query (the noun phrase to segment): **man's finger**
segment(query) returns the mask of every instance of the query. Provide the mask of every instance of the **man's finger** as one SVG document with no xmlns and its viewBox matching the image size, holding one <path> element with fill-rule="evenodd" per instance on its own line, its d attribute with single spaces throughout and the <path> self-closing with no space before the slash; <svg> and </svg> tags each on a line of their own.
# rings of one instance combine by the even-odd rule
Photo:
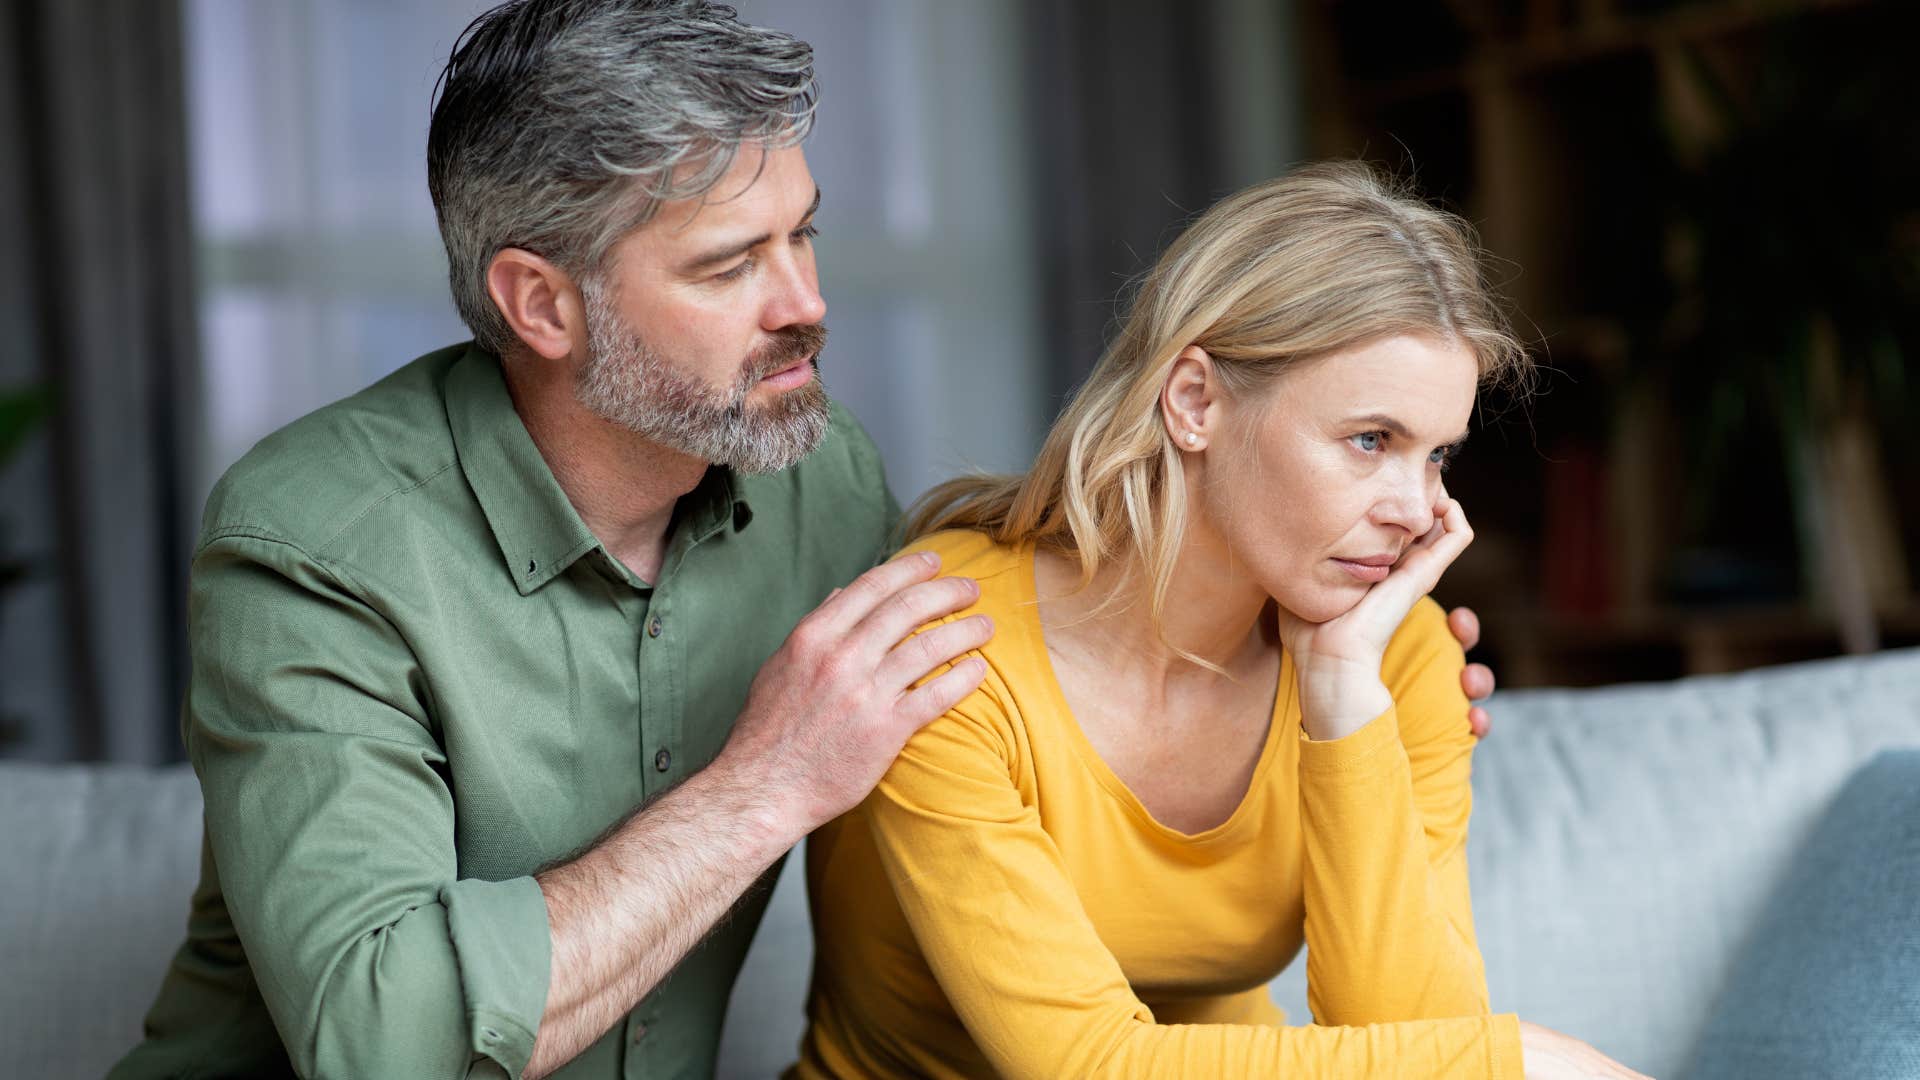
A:
<svg viewBox="0 0 1920 1080">
<path fill-rule="evenodd" d="M 1475 612 L 1469 607 L 1461 606 L 1449 611 L 1447 619 L 1449 628 L 1458 641 L 1464 651 L 1470 651 L 1476 647 L 1480 639 L 1481 631 L 1480 623 Z"/>
<path fill-rule="evenodd" d="M 991 617 L 981 614 L 936 626 L 901 642 L 887 654 L 874 676 L 877 687 L 903 691 L 939 667 L 954 662 L 967 652 L 985 645 L 994 632 Z"/>
<path fill-rule="evenodd" d="M 858 640 L 848 644 L 877 664 L 897 645 L 916 629 L 974 605 L 979 599 L 979 586 L 973 579 L 962 577 L 943 577 L 912 585 L 896 593 L 879 604 L 852 632 Z"/>
<path fill-rule="evenodd" d="M 1492 696 L 1496 682 L 1495 677 L 1491 669 L 1484 664 L 1472 663 L 1465 666 L 1462 672 L 1461 681 L 1462 689 L 1470 700 L 1479 701 Z"/>
<path fill-rule="evenodd" d="M 978 657 L 967 657 L 942 674 L 904 695 L 896 707 L 896 716 L 911 725 L 908 735 L 946 712 L 974 691 L 984 679 L 987 669 L 985 661 Z"/>
<path fill-rule="evenodd" d="M 808 619 L 817 622 L 830 633 L 843 633 L 862 621 L 876 608 L 902 590 L 930 579 L 938 572 L 940 559 L 933 552 L 918 552 L 894 559 L 868 570 L 817 607 Z"/>
</svg>

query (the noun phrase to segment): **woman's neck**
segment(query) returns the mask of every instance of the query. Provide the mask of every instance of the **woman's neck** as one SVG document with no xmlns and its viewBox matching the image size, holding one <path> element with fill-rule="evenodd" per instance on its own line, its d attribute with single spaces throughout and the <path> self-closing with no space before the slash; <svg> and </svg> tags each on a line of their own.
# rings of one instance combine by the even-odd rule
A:
<svg viewBox="0 0 1920 1080">
<path fill-rule="evenodd" d="M 1043 552 L 1037 553 L 1035 572 L 1042 619 L 1050 649 L 1071 659 L 1085 658 L 1110 669 L 1115 656 L 1126 656 L 1128 666 L 1160 682 L 1221 679 L 1220 673 L 1193 663 L 1176 649 L 1201 658 L 1235 678 L 1260 670 L 1278 643 L 1273 620 L 1265 617 L 1270 600 L 1259 586 L 1234 567 L 1231 557 L 1198 538 L 1190 538 L 1177 560 L 1167 589 L 1159 629 L 1153 625 L 1147 577 L 1139 566 L 1110 562 L 1100 568 L 1089 588 L 1078 589 L 1081 570 L 1076 558 Z"/>
</svg>

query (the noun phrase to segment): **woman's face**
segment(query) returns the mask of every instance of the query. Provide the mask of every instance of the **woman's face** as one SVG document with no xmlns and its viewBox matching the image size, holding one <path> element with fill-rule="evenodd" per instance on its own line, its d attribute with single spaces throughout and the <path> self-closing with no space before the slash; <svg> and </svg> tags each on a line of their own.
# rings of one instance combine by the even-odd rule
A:
<svg viewBox="0 0 1920 1080">
<path fill-rule="evenodd" d="M 1433 506 L 1442 495 L 1442 467 L 1465 436 L 1477 386 L 1477 361 L 1469 349 L 1451 339 L 1394 335 L 1306 363 L 1282 376 L 1255 402 L 1220 401 L 1217 428 L 1207 433 L 1204 475 L 1196 478 L 1201 523 L 1230 557 L 1238 573 L 1249 573 L 1278 604 L 1308 622 L 1323 622 L 1350 610 L 1401 554 L 1434 525 Z"/>
</svg>

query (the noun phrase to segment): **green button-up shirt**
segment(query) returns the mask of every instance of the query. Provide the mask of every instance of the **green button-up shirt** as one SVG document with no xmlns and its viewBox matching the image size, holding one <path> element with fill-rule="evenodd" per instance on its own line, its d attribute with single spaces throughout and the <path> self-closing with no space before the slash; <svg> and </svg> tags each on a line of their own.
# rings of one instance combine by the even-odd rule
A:
<svg viewBox="0 0 1920 1080">
<path fill-rule="evenodd" d="M 495 357 L 466 345 L 425 356 L 367 390 L 271 435 L 228 472 L 210 497 L 192 570 L 189 617 L 192 669 L 182 728 L 206 801 L 203 870 L 183 944 L 147 1020 L 148 1037 L 114 1076 L 516 1076 L 528 1062 L 547 993 L 551 938 L 534 871 L 577 852 L 645 801 L 707 764 L 720 750 L 755 673 L 804 612 L 881 558 L 897 515 L 872 442 L 838 406 L 824 444 L 792 470 L 750 478 L 716 467 L 677 505 L 659 581 L 644 583 L 607 554 L 567 500 L 516 414 Z M 709 1076 L 729 992 L 765 905 L 766 883 L 623 1021 L 558 1074 L 569 1078 Z"/>
</svg>

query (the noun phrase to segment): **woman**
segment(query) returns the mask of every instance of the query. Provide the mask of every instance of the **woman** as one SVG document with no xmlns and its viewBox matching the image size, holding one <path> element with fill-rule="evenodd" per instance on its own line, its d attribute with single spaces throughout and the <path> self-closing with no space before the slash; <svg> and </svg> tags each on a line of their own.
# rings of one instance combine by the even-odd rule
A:
<svg viewBox="0 0 1920 1080">
<path fill-rule="evenodd" d="M 1465 852 L 1472 736 L 1462 723 L 1461 656 L 1428 592 L 1473 536 L 1441 475 L 1464 438 L 1479 384 L 1523 382 L 1531 369 L 1487 289 L 1465 224 L 1398 193 L 1360 164 L 1313 166 L 1230 197 L 1192 224 L 1144 281 L 1125 326 L 1024 477 L 959 479 L 933 491 L 909 519 L 910 549 L 938 552 L 946 571 L 978 579 L 982 597 L 970 617 L 994 620 L 982 688 L 913 738 L 872 797 L 810 840 L 809 871 L 818 953 L 799 1077 L 1492 1076 L 1551 1075 L 1553 1054 L 1582 1060 L 1583 1075 L 1632 1075 L 1569 1039 L 1491 1015 L 1470 912 Z M 1285 1027 L 1264 986 L 1306 944 L 1313 1027 Z"/>
</svg>

